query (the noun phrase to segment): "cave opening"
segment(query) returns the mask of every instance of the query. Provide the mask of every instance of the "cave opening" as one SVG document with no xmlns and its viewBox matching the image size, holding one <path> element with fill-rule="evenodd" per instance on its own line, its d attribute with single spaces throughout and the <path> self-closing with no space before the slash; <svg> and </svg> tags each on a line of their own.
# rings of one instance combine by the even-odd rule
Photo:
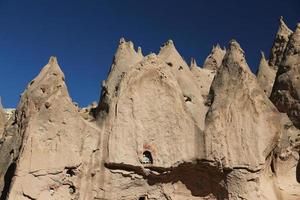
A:
<svg viewBox="0 0 300 200">
<path fill-rule="evenodd" d="M 143 154 L 142 164 L 153 164 L 153 159 L 152 155 L 150 151 L 144 151 Z"/>
<path fill-rule="evenodd" d="M 139 199 L 137 200 L 146 200 L 146 196 L 143 196 L 139 197 Z"/>
<path fill-rule="evenodd" d="M 76 175 L 75 171 L 71 168 L 69 168 L 69 170 L 68 168 L 66 172 L 67 176 L 71 177 Z"/>
<path fill-rule="evenodd" d="M 12 180 L 16 170 L 16 164 L 14 161 L 9 167 L 6 172 L 4 176 L 4 185 L 3 190 L 1 195 L 0 200 L 6 200 L 8 196 Z"/>
</svg>

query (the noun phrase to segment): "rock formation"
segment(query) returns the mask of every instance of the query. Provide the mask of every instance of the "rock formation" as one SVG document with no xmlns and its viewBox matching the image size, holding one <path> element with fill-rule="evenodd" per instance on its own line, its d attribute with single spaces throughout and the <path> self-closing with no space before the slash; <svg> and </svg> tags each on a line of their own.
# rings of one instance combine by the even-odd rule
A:
<svg viewBox="0 0 300 200">
<path fill-rule="evenodd" d="M 271 99 L 281 113 L 282 112 L 287 113 L 289 117 L 297 128 L 300 128 L 300 24 L 297 24 L 296 30 L 291 36 L 284 52 L 282 61 L 280 63 L 273 89 L 271 95 Z"/>
<path fill-rule="evenodd" d="M 223 58 L 226 52 L 226 50 L 221 49 L 219 45 L 217 44 L 215 47 L 214 45 L 210 54 L 206 59 L 204 63 L 203 68 L 213 70 L 218 70 L 220 67 L 222 63 Z"/>
<path fill-rule="evenodd" d="M 171 39 L 161 47 L 159 54 L 142 55 L 141 48 L 135 49 L 133 43 L 122 38 L 119 43 L 107 80 L 103 81 L 101 95 L 98 105 L 94 103 L 86 108 L 80 108 L 73 102 L 68 93 L 64 75 L 57 62 L 56 57 L 52 57 L 36 78 L 30 82 L 22 95 L 18 106 L 8 119 L 0 116 L 0 131 L 3 130 L 0 145 L 0 200 L 49 200 L 53 199 L 92 200 L 197 200 L 247 200 L 296 200 L 300 198 L 300 165 L 299 160 L 300 142 L 299 119 L 299 65 L 299 25 L 291 37 L 283 33 L 291 33 L 282 22 L 271 51 L 270 62 L 262 56 L 260 71 L 256 77 L 251 71 L 246 61 L 245 53 L 236 40 L 231 40 L 225 52 L 217 45 L 206 59 L 203 68 L 199 67 L 193 58 L 190 67 L 180 55 Z M 272 93 L 271 90 L 275 76 L 277 67 L 278 71 Z M 267 97 L 271 94 L 271 100 Z"/>
<path fill-rule="evenodd" d="M 265 94 L 269 97 L 271 93 L 275 79 L 277 70 L 277 68 L 270 66 L 268 62 L 265 57 L 263 52 L 261 52 L 261 58 L 257 75 L 257 80 L 262 89 L 264 90 Z"/>
<path fill-rule="evenodd" d="M 259 66 L 257 75 L 257 79 L 260 85 L 268 96 L 271 94 L 277 71 L 280 64 L 282 60 L 284 52 L 288 43 L 290 35 L 292 34 L 292 32 L 283 21 L 283 17 L 280 17 L 279 22 L 279 26 L 272 48 L 271 47 L 270 58 L 268 62 L 262 52 L 261 60 Z"/>
<path fill-rule="evenodd" d="M 3 134 L 6 121 L 5 112 L 2 105 L 1 101 L 1 97 L 0 99 L 0 135 L 2 138 L 2 134 Z"/>
</svg>

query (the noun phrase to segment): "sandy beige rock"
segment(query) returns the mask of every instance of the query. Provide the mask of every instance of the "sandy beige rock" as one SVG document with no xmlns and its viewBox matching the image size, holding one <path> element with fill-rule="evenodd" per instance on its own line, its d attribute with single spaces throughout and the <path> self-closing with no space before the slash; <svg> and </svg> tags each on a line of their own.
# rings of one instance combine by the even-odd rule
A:
<svg viewBox="0 0 300 200">
<path fill-rule="evenodd" d="M 57 63 L 56 58 L 51 57 L 49 62 L 43 69 L 39 75 L 29 84 L 22 97 L 16 113 L 24 113 L 24 117 L 19 120 L 24 126 L 22 129 L 23 133 L 21 150 L 18 156 L 16 172 L 12 182 L 8 199 L 17 200 L 21 200 L 34 199 L 38 200 L 51 199 L 76 199 L 80 196 L 81 199 L 94 199 L 92 191 L 97 184 L 92 184 L 93 180 L 88 170 L 90 166 L 95 169 L 99 163 L 92 162 L 95 157 L 94 151 L 98 150 L 99 136 L 99 129 L 82 119 L 69 96 L 64 81 L 64 76 Z"/>
<path fill-rule="evenodd" d="M 201 68 L 199 67 L 194 59 L 192 59 L 191 62 L 190 68 L 197 81 L 198 87 L 200 92 L 204 99 L 206 99 L 209 92 L 210 87 L 214 77 L 216 73 L 216 70 L 214 70 L 206 68 Z"/>
<path fill-rule="evenodd" d="M 264 93 L 258 84 L 255 77 L 250 70 L 246 62 L 244 52 L 236 41 L 231 41 L 221 67 L 217 73 L 212 84 L 209 96 L 209 102 L 211 106 L 207 114 L 205 134 L 206 159 L 211 160 L 223 169 L 229 169 L 234 170 L 227 174 L 228 184 L 229 199 L 261 199 L 259 188 L 259 171 L 264 168 L 266 159 L 276 146 L 281 135 L 280 114 Z"/>
<path fill-rule="evenodd" d="M 162 47 L 159 55 L 151 54 L 135 65 L 130 68 L 121 80 L 119 93 L 110 101 L 108 109 L 100 109 L 103 102 L 100 101 L 98 111 L 106 114 L 98 114 L 97 120 L 103 131 L 102 139 L 103 143 L 103 157 L 106 163 L 105 180 L 102 188 L 106 191 L 102 198 L 113 199 L 137 199 L 143 195 L 151 199 L 196 199 L 213 198 L 224 195 L 223 188 L 212 181 L 216 179 L 220 180 L 219 174 L 209 177 L 208 173 L 213 173 L 214 169 L 206 169 L 204 164 L 194 165 L 193 162 L 197 163 L 196 159 L 204 156 L 203 149 L 203 129 L 205 114 L 207 110 L 196 78 L 180 55 L 177 51 L 172 41 L 168 41 Z M 207 189 L 203 184 L 202 189 L 197 190 L 196 183 L 198 179 L 188 178 L 195 176 L 212 184 Z M 145 162 L 145 152 L 150 152 L 153 164 Z M 191 171 L 185 171 L 188 167 Z M 102 100 L 106 99 L 105 95 Z"/>
<path fill-rule="evenodd" d="M 188 66 L 175 47 L 174 42 L 170 40 L 163 45 L 158 55 L 154 54 L 143 56 L 140 48 L 135 51 L 133 43 L 121 39 L 118 46 L 108 78 L 103 82 L 100 103 L 83 108 L 73 102 L 68 93 L 63 74 L 55 57 L 51 57 L 49 62 L 29 85 L 22 95 L 19 105 L 6 123 L 0 145 L 0 179 L 1 199 L 18 200 L 54 200 L 58 199 L 89 200 L 93 199 L 112 200 L 253 200 L 297 200 L 300 196 L 300 166 L 299 162 L 300 138 L 300 131 L 285 113 L 280 113 L 265 94 L 260 85 L 267 84 L 270 92 L 273 73 L 267 60 L 263 57 L 258 78 L 253 75 L 246 62 L 244 52 L 236 41 L 231 41 L 226 52 L 219 47 L 214 47 L 203 68 L 198 67 L 195 60 Z M 297 94 L 298 58 L 298 37 L 299 33 L 298 28 L 293 34 L 288 44 L 279 68 L 287 71 L 288 76 L 282 79 L 278 76 L 276 80 L 279 92 L 288 85 L 284 94 Z M 286 109 L 294 99 L 289 98 L 284 104 Z"/>
<path fill-rule="evenodd" d="M 7 120 L 6 119 L 5 112 L 1 103 L 1 97 L 0 100 L 0 136 L 1 138 L 4 131 L 5 124 Z"/>
<path fill-rule="evenodd" d="M 215 47 L 214 45 L 210 54 L 206 59 L 203 65 L 203 67 L 204 69 L 217 70 L 219 69 L 222 63 L 222 61 L 226 52 L 226 50 L 221 49 L 219 45 L 217 44 Z"/>
<path fill-rule="evenodd" d="M 273 85 L 275 80 L 277 69 L 277 67 L 271 66 L 268 63 L 268 62 L 265 57 L 263 52 L 261 52 L 261 58 L 257 75 L 257 80 L 259 84 L 264 91 L 267 96 L 269 97 L 272 91 Z"/>
</svg>

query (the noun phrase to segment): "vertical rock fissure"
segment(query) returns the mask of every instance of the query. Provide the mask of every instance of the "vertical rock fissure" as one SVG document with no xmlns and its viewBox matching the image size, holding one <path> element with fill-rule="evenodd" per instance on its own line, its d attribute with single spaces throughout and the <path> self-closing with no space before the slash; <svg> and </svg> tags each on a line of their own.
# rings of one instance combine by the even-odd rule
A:
<svg viewBox="0 0 300 200">
<path fill-rule="evenodd" d="M 296 179 L 299 184 L 300 184 L 300 160 L 299 158 L 298 163 L 296 169 Z M 299 155 L 300 155 L 300 154 L 299 153 Z"/>
<path fill-rule="evenodd" d="M 16 167 L 16 163 L 14 162 L 12 162 L 5 174 L 4 179 L 4 187 L 1 195 L 0 200 L 6 200 L 7 198 L 9 193 L 10 187 L 13 177 L 15 173 Z"/>
</svg>

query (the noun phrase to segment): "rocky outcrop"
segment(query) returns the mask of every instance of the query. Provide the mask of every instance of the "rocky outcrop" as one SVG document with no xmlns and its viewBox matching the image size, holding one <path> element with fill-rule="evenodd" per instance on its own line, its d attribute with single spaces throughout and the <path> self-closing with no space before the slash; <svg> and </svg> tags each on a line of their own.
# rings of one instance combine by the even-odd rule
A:
<svg viewBox="0 0 300 200">
<path fill-rule="evenodd" d="M 78 198 L 79 194 L 86 199 L 93 199 L 92 189 L 98 184 L 92 184 L 91 172 L 86 169 L 92 168 L 96 170 L 99 163 L 92 162 L 97 153 L 99 133 L 98 129 L 82 119 L 68 94 L 66 86 L 64 82 L 64 76 L 57 63 L 56 58 L 52 57 L 49 62 L 43 69 L 39 75 L 30 83 L 25 91 L 22 95 L 20 103 L 16 111 L 16 117 L 15 122 L 20 127 L 17 135 L 10 135 L 20 141 L 6 146 L 15 147 L 11 153 L 11 164 L 6 173 L 10 173 L 11 167 L 13 165 L 14 177 L 10 181 L 10 185 L 6 186 L 8 180 L 5 180 L 5 187 L 10 188 L 9 195 L 3 193 L 1 198 L 5 199 L 5 195 L 10 199 L 14 200 L 23 199 L 71 199 Z M 9 131 L 5 136 L 9 140 Z M 9 142 L 9 141 L 4 141 L 3 145 Z M 15 126 L 11 123 L 11 127 Z"/>
<path fill-rule="evenodd" d="M 0 100 L 0 137 L 2 137 L 2 133 L 3 134 L 6 121 L 5 112 L 1 103 L 1 97 Z"/>
<path fill-rule="evenodd" d="M 196 79 L 200 93 L 204 99 L 206 99 L 209 92 L 210 87 L 214 77 L 216 73 L 216 70 L 206 68 L 202 68 L 198 66 L 195 59 L 192 59 L 191 62 L 190 69 Z"/>
<path fill-rule="evenodd" d="M 206 59 L 203 65 L 203 67 L 204 69 L 217 70 L 219 69 L 222 63 L 222 61 L 226 52 L 226 50 L 225 49 L 221 49 L 219 45 L 218 44 L 215 46 L 213 46 L 212 50 L 208 57 Z"/>
<path fill-rule="evenodd" d="M 97 115 L 102 115 L 109 112 L 109 105 L 118 94 L 120 87 L 119 85 L 121 80 L 130 68 L 132 66 L 142 60 L 143 57 L 141 48 L 139 47 L 137 52 L 134 48 L 134 44 L 130 41 L 127 41 L 126 42 L 124 38 L 121 38 L 116 52 L 113 59 L 113 63 L 112 63 L 108 77 L 106 81 L 103 81 L 102 86 L 101 98 L 102 100 L 97 109 L 96 112 Z"/>
<path fill-rule="evenodd" d="M 261 52 L 261 58 L 257 75 L 257 80 L 259 84 L 264 91 L 267 96 L 269 97 L 272 91 L 273 85 L 275 80 L 277 69 L 277 67 L 271 66 L 269 64 L 265 57 L 263 52 Z"/>
<path fill-rule="evenodd" d="M 267 97 L 258 84 L 255 77 L 250 70 L 246 62 L 244 52 L 236 41 L 231 41 L 220 70 L 216 74 L 210 90 L 209 99 L 210 108 L 207 114 L 206 121 L 205 137 L 206 159 L 210 160 L 224 170 L 227 170 L 227 187 L 229 195 L 229 199 L 262 199 L 261 193 L 264 189 L 259 186 L 261 180 L 260 173 L 266 166 L 266 160 L 276 146 L 281 134 L 281 126 L 279 122 L 281 118 L 279 113 L 275 107 Z"/>
<path fill-rule="evenodd" d="M 270 98 L 279 111 L 287 114 L 293 123 L 297 128 L 300 128 L 300 66 L 300 24 L 298 24 L 294 33 L 292 34 L 288 43 L 278 70 L 272 93 Z"/>
<path fill-rule="evenodd" d="M 289 40 L 289 38 L 293 32 L 289 29 L 283 20 L 283 17 L 280 17 L 279 22 L 279 28 L 276 35 L 273 45 L 271 49 L 270 57 L 269 61 L 269 65 L 272 66 L 279 66 L 283 58 L 283 56 L 284 52 Z"/>
<path fill-rule="evenodd" d="M 265 57 L 263 53 L 262 52 L 261 60 L 258 69 L 257 75 L 257 79 L 260 85 L 265 92 L 268 97 L 271 95 L 272 90 L 278 68 L 282 60 L 284 52 L 286 48 L 289 38 L 292 33 L 292 32 L 283 21 L 283 17 L 280 17 L 279 22 L 279 27 L 273 44 L 271 49 L 269 62 Z"/>
<path fill-rule="evenodd" d="M 161 48 L 158 54 L 142 55 L 141 48 L 135 49 L 133 43 L 121 38 L 107 80 L 103 81 L 100 101 L 85 108 L 80 108 L 69 96 L 64 76 L 55 57 L 51 57 L 48 64 L 44 67 L 36 78 L 30 82 L 21 97 L 19 105 L 4 121 L 0 119 L 0 126 L 3 130 L 0 146 L 0 200 L 19 200 L 70 199 L 83 200 L 98 199 L 113 200 L 117 199 L 128 200 L 235 200 L 239 199 L 248 200 L 296 200 L 300 198 L 300 176 L 299 170 L 300 132 L 297 125 L 298 102 L 299 48 L 299 26 L 290 38 L 284 50 L 281 42 L 274 45 L 272 63 L 281 59 L 270 101 L 268 97 L 274 79 L 277 64 L 270 64 L 263 55 L 257 79 L 252 73 L 246 61 L 245 54 L 238 43 L 232 39 L 226 51 L 216 45 L 206 60 L 202 69 L 193 58 L 189 67 L 177 50 L 172 40 L 167 41 Z M 285 41 L 284 32 L 288 32 L 281 23 L 280 41 Z M 282 57 L 274 52 L 284 52 Z M 267 85 L 266 90 L 262 89 L 262 85 Z"/>
</svg>

